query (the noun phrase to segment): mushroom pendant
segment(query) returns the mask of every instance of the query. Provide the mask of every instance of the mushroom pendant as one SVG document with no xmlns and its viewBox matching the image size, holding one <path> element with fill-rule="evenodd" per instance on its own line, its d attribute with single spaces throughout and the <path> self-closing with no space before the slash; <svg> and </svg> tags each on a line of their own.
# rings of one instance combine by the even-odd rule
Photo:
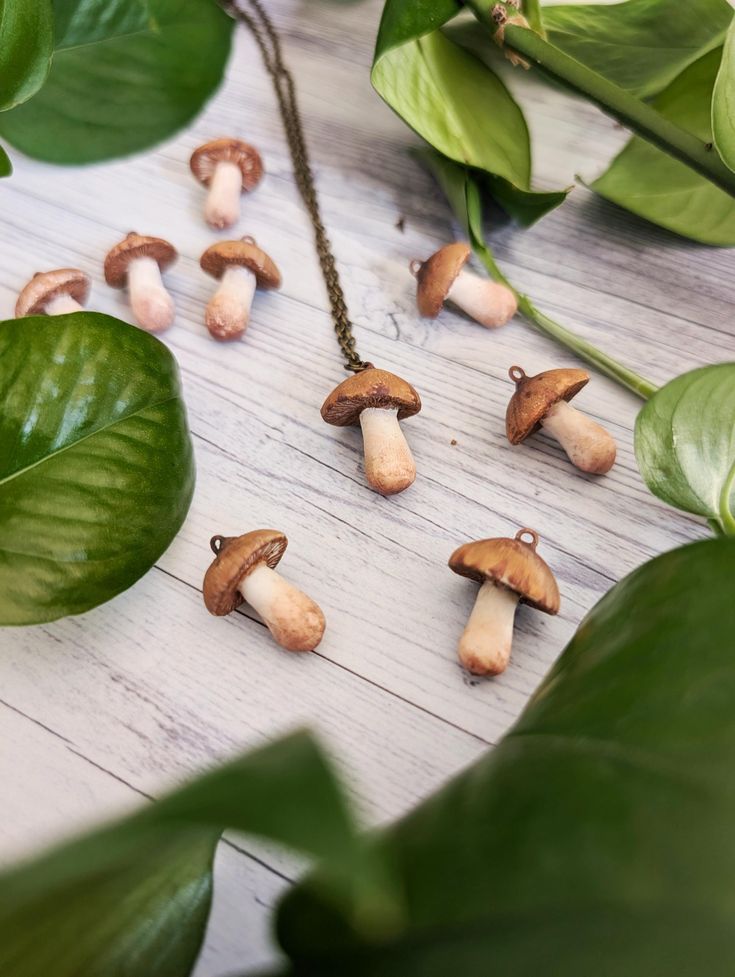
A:
<svg viewBox="0 0 735 977">
<path fill-rule="evenodd" d="M 415 462 L 399 422 L 421 411 L 421 401 L 418 393 L 408 382 L 389 372 L 369 366 L 342 382 L 329 394 L 321 408 L 322 419 L 327 423 L 338 426 L 361 425 L 363 435 L 365 474 L 371 489 L 385 496 L 400 493 L 413 484 L 416 476 Z"/>
<path fill-rule="evenodd" d="M 275 570 L 289 544 L 286 536 L 278 531 L 264 529 L 250 532 L 237 537 L 214 536 L 209 543 L 216 557 L 205 574 L 203 586 L 204 603 L 211 614 L 218 616 L 228 615 L 245 601 L 257 611 L 278 644 L 287 651 L 302 652 L 314 650 L 321 641 L 326 625 L 323 613 L 314 601 L 285 580 Z"/>
<path fill-rule="evenodd" d="M 536 551 L 539 537 L 534 530 L 521 529 L 514 538 L 492 538 L 464 544 L 453 553 L 448 566 L 456 573 L 479 582 L 481 586 L 472 612 L 458 646 L 460 663 L 473 674 L 483 676 L 497 675 L 505 671 L 510 659 L 516 606 L 522 602 L 551 615 L 558 614 L 560 603 L 559 590 L 552 571 Z"/>
<path fill-rule="evenodd" d="M 615 441 L 606 429 L 568 404 L 586 385 L 590 378 L 586 371 L 572 368 L 551 370 L 529 377 L 521 367 L 512 365 L 508 374 L 517 387 L 508 405 L 506 416 L 506 433 L 511 445 L 519 444 L 535 432 L 542 428 L 557 440 L 573 464 L 587 474 L 607 474 L 615 464 L 617 450 Z"/>
<path fill-rule="evenodd" d="M 209 247 L 201 256 L 200 265 L 205 272 L 221 282 L 207 306 L 205 317 L 206 326 L 213 338 L 220 340 L 238 339 L 247 330 L 252 302 L 257 289 L 279 289 L 281 284 L 280 271 L 270 257 L 258 246 L 252 237 L 247 236 L 239 240 L 219 242 Z"/>
<path fill-rule="evenodd" d="M 37 315 L 59 315 L 83 311 L 88 298 L 91 284 L 89 276 L 79 269 L 65 268 L 42 273 L 36 273 L 19 294 L 15 309 L 15 318 Z"/>
<path fill-rule="evenodd" d="M 176 249 L 164 239 L 131 232 L 111 250 L 105 258 L 104 271 L 106 282 L 110 287 L 123 289 L 127 286 L 131 306 L 135 319 L 141 327 L 150 332 L 159 332 L 168 328 L 174 320 L 175 308 L 173 300 L 163 285 L 161 273 L 179 257 Z"/>
</svg>

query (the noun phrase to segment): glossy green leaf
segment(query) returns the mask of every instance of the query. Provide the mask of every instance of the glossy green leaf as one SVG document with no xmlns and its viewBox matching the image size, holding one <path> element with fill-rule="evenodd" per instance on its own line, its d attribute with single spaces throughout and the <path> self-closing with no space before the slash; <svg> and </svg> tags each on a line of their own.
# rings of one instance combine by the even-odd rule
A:
<svg viewBox="0 0 735 977">
<path fill-rule="evenodd" d="M 0 112 L 12 108 L 33 96 L 44 83 L 50 67 L 54 40 L 54 24 L 51 0 L 0 0 Z"/>
<path fill-rule="evenodd" d="M 0 146 L 0 178 L 6 177 L 12 175 L 12 164 L 6 152 L 2 146 Z"/>
<path fill-rule="evenodd" d="M 731 169 L 735 169 L 735 18 L 731 24 L 724 47 L 720 67 L 713 92 L 712 111 L 712 122 L 714 143 L 722 159 Z"/>
<path fill-rule="evenodd" d="M 549 41 L 569 55 L 626 89 L 642 97 L 648 97 L 664 89 L 686 68 L 706 53 L 722 45 L 732 17 L 732 10 L 726 0 L 627 0 L 614 4 L 551 5 L 544 7 L 544 25 Z"/>
<path fill-rule="evenodd" d="M 635 437 L 636 455 L 641 472 L 650 490 L 656 495 L 675 507 L 707 518 L 729 535 L 735 535 L 735 364 L 728 363 L 695 370 L 678 377 L 664 386 L 649 400 L 637 418 Z"/>
<path fill-rule="evenodd" d="M 56 0 L 60 28 L 53 65 L 47 82 L 35 99 L 0 117 L 0 132 L 12 143 L 31 156 L 63 164 L 85 163 L 133 153 L 162 141 L 184 126 L 195 116 L 220 83 L 230 48 L 233 22 L 213 0 Z"/>
<path fill-rule="evenodd" d="M 510 733 L 492 752 L 387 832 L 378 850 L 387 853 L 403 883 L 410 924 L 392 939 L 365 944 L 312 894 L 308 884 L 286 897 L 279 914 L 279 935 L 299 977 L 424 977 L 555 974 L 561 977 L 729 977 L 735 970 L 734 848 L 731 841 L 735 810 L 735 725 L 733 721 L 735 604 L 732 598 L 735 540 L 713 539 L 660 556 L 618 584 L 591 612 Z"/>
<path fill-rule="evenodd" d="M 393 49 L 437 30 L 456 16 L 462 10 L 462 4 L 457 0 L 387 0 L 384 6 L 377 40 L 374 60 L 376 61 Z"/>
<path fill-rule="evenodd" d="M 168 349 L 155 338 L 114 318 L 89 312 L 60 317 L 33 317 L 0 323 L 0 539 L 0 625 L 26 625 L 86 611 L 120 593 L 146 573 L 172 541 L 186 515 L 193 493 L 194 465 L 176 364 Z"/>
<path fill-rule="evenodd" d="M 312 737 L 299 732 L 281 740 L 201 778 L 136 815 L 60 847 L 0 876 L 0 974 L 16 977 L 187 977 L 197 957 L 208 916 L 212 889 L 211 861 L 221 832 L 227 827 L 258 836 L 323 859 L 334 866 L 345 908 L 352 893 L 359 894 L 365 877 L 354 871 L 364 850 L 328 762 Z"/>
<path fill-rule="evenodd" d="M 529 223 L 565 199 L 566 191 L 536 195 L 531 189 L 531 155 L 528 129 L 522 112 L 497 74 L 482 61 L 439 30 L 429 31 L 427 18 L 396 18 L 393 4 L 389 3 L 384 13 L 372 71 L 372 84 L 389 106 L 436 150 L 450 159 L 486 172 L 490 179 L 488 186 L 512 216 Z M 447 17 L 449 6 L 438 5 L 436 21 Z"/>
<path fill-rule="evenodd" d="M 603 175 L 591 184 L 591 188 L 607 199 L 656 224 L 681 235 L 706 244 L 725 246 L 735 245 L 735 199 L 683 164 L 636 136 L 626 146 Z M 707 141 L 712 141 L 710 102 L 721 55 L 719 49 L 706 55 L 688 68 L 655 100 L 655 105 L 663 115 Z"/>
</svg>

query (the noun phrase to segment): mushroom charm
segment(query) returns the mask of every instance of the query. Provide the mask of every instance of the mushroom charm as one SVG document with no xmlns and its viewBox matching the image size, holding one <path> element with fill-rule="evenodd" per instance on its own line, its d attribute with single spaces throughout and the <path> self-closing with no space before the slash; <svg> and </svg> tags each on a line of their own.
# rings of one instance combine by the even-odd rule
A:
<svg viewBox="0 0 735 977">
<path fill-rule="evenodd" d="M 15 309 L 16 318 L 42 314 L 57 315 L 82 311 L 90 291 L 90 277 L 81 270 L 69 268 L 64 268 L 42 273 L 36 273 L 19 294 Z"/>
<path fill-rule="evenodd" d="M 172 324 L 175 314 L 175 308 L 173 300 L 163 285 L 161 273 L 178 258 L 177 250 L 168 242 L 163 239 L 130 232 L 123 240 L 110 250 L 105 260 L 104 271 L 107 284 L 115 288 L 124 288 L 127 284 L 132 311 L 139 325 L 150 332 L 158 332 L 166 329 Z"/>
<path fill-rule="evenodd" d="M 247 328 L 250 310 L 256 288 L 277 289 L 281 284 L 281 275 L 276 265 L 267 254 L 258 247 L 252 237 L 244 237 L 240 240 L 219 242 L 207 249 L 201 257 L 200 264 L 204 271 L 222 282 L 207 307 L 205 321 L 210 334 L 219 341 L 239 338 Z"/>
<path fill-rule="evenodd" d="M 220 138 L 198 148 L 191 157 L 190 168 L 197 180 L 209 188 L 204 212 L 206 221 L 215 229 L 224 229 L 236 223 L 240 216 L 240 198 L 243 191 L 252 191 L 261 180 L 263 173 L 262 160 L 257 150 L 249 144 L 233 138 Z"/>
<path fill-rule="evenodd" d="M 402 492 L 414 482 L 416 474 L 415 461 L 398 422 L 421 411 L 421 400 L 416 390 L 403 379 L 389 372 L 371 366 L 344 381 L 329 394 L 321 409 L 322 418 L 327 423 L 338 426 L 362 425 L 366 479 L 373 490 L 385 496 Z"/>
<path fill-rule="evenodd" d="M 436 319 L 446 301 L 459 308 L 478 323 L 488 328 L 495 328 L 506 324 L 516 314 L 518 306 L 516 297 L 512 290 L 506 286 L 481 277 L 464 268 L 471 254 L 471 247 L 462 241 L 444 246 L 424 262 L 413 260 L 409 267 L 417 282 L 417 302 L 420 314 L 425 317 Z"/>
<path fill-rule="evenodd" d="M 508 405 L 506 416 L 506 433 L 511 444 L 519 444 L 541 427 L 558 441 L 576 468 L 590 474 L 604 474 L 610 471 L 616 461 L 616 443 L 610 434 L 600 425 L 568 404 L 590 380 L 589 374 L 579 369 L 555 369 L 529 377 L 520 366 L 512 366 L 508 374 L 516 385 L 516 390 Z"/>
<path fill-rule="evenodd" d="M 209 543 L 216 557 L 204 576 L 203 591 L 205 605 L 211 614 L 219 616 L 228 615 L 245 600 L 260 615 L 278 644 L 288 651 L 303 652 L 315 649 L 322 639 L 326 624 L 323 613 L 316 603 L 281 577 L 275 570 L 288 545 L 287 537 L 278 531 L 261 529 L 235 537 L 214 536 Z"/>
<path fill-rule="evenodd" d="M 521 529 L 514 538 L 487 539 L 465 544 L 453 552 L 448 565 L 456 573 L 478 581 L 481 585 L 473 610 L 459 643 L 458 651 L 461 664 L 475 675 L 497 675 L 505 670 L 510 660 L 515 612 L 520 601 L 554 616 L 559 612 L 560 596 L 556 581 L 549 567 L 536 553 L 538 535 L 531 529 Z"/>
</svg>

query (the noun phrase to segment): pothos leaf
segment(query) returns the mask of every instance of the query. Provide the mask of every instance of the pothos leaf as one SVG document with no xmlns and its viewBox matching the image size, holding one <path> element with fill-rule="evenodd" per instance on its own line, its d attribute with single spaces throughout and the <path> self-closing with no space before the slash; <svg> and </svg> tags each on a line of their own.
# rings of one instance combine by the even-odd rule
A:
<svg viewBox="0 0 735 977">
<path fill-rule="evenodd" d="M 544 7 L 544 25 L 550 42 L 572 57 L 640 97 L 650 97 L 665 88 L 687 67 L 706 53 L 721 46 L 732 18 L 732 10 L 726 0 L 701 0 L 691 3 L 680 0 L 626 0 L 612 5 L 595 4 L 553 5 Z"/>
<path fill-rule="evenodd" d="M 299 977 L 407 977 L 559 974 L 565 977 L 652 977 L 729 977 L 735 969 L 733 884 L 735 851 L 730 843 L 735 812 L 731 773 L 735 759 L 733 638 L 735 615 L 732 587 L 735 540 L 711 539 L 659 556 L 614 587 L 591 612 L 510 733 L 488 755 L 388 831 L 375 848 L 391 860 L 405 891 L 407 923 L 392 939 L 366 944 L 316 899 L 308 882 L 287 895 L 279 910 L 278 933 Z"/>
<path fill-rule="evenodd" d="M 677 508 L 705 517 L 727 534 L 735 536 L 735 364 L 730 363 L 698 369 L 678 377 L 661 388 L 647 403 L 638 416 L 635 433 L 635 447 L 638 464 L 648 487 L 656 495 Z"/>
<path fill-rule="evenodd" d="M 714 142 L 717 150 L 723 160 L 730 168 L 735 170 L 735 18 L 731 24 L 724 47 L 722 58 L 713 93 L 712 110 L 712 122 Z"/>
<path fill-rule="evenodd" d="M 194 487 L 194 462 L 176 363 L 165 345 L 139 329 L 102 314 L 79 313 L 61 317 L 32 317 L 0 323 L 0 547 L 0 625 L 27 625 L 83 612 L 114 597 L 146 573 L 173 540 L 188 511 Z"/>
<path fill-rule="evenodd" d="M 184 126 L 201 108 L 221 80 L 230 47 L 233 22 L 213 0 L 56 0 L 60 27 L 57 49 L 47 83 L 32 101 L 0 117 L 0 134 L 29 155 L 56 163 L 85 163 L 133 153 L 162 141 Z"/>
<path fill-rule="evenodd" d="M 35 94 L 43 84 L 48 74 L 53 51 L 54 29 L 51 0 L 0 0 L 0 112 L 21 104 Z"/>
<path fill-rule="evenodd" d="M 0 146 L 0 178 L 6 177 L 12 175 L 12 164 L 6 152 L 2 146 Z"/>
<path fill-rule="evenodd" d="M 542 194 L 538 202 L 531 188 L 531 156 L 529 136 L 523 113 L 497 74 L 479 59 L 438 30 L 428 32 L 427 19 L 399 19 L 395 11 L 397 0 L 389 0 L 384 13 L 371 76 L 374 87 L 391 108 L 435 149 L 450 159 L 485 172 L 492 178 L 489 185 L 512 215 L 529 222 L 564 200 L 566 193 Z M 445 17 L 451 11 L 440 6 Z"/>
<path fill-rule="evenodd" d="M 335 870 L 329 890 L 343 909 L 367 904 L 362 900 L 372 875 L 362 863 L 364 847 L 346 807 L 343 795 L 321 750 L 309 735 L 301 733 L 289 736 L 201 778 L 140 813 L 68 844 L 0 876 L 0 972 L 15 977 L 38 977 L 42 974 L 66 977 L 187 977 L 197 957 L 208 917 L 212 887 L 212 858 L 222 830 L 230 828 L 259 836 L 322 859 Z"/>
<path fill-rule="evenodd" d="M 613 162 L 606 172 L 591 184 L 591 188 L 605 198 L 650 221 L 683 236 L 709 245 L 730 246 L 735 244 L 735 200 L 726 193 L 682 163 L 638 137 L 634 137 Z M 721 48 L 704 56 L 685 70 L 653 103 L 660 113 L 709 143 L 712 139 L 711 110 L 712 92 L 721 57 Z"/>
</svg>

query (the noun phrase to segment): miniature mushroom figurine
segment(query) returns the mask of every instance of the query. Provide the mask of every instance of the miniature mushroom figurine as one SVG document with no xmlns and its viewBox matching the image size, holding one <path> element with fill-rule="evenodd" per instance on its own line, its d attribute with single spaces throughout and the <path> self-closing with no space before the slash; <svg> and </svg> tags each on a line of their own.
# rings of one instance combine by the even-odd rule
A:
<svg viewBox="0 0 735 977">
<path fill-rule="evenodd" d="M 256 288 L 277 289 L 281 284 L 281 276 L 278 268 L 269 256 L 258 246 L 253 238 L 248 236 L 240 240 L 219 242 L 207 249 L 201 257 L 200 264 L 204 271 L 222 282 L 207 307 L 205 319 L 207 327 L 212 336 L 220 341 L 239 338 L 247 328 L 250 310 Z"/>
<path fill-rule="evenodd" d="M 326 625 L 324 615 L 316 603 L 281 577 L 275 570 L 289 544 L 286 536 L 275 530 L 261 529 L 235 537 L 214 536 L 210 542 L 215 558 L 205 574 L 203 592 L 206 607 L 213 615 L 222 616 L 229 614 L 245 600 L 260 615 L 278 644 L 286 650 L 298 652 L 311 651 L 320 644 Z"/>
<path fill-rule="evenodd" d="M 252 191 L 262 179 L 263 165 L 259 152 L 252 146 L 235 138 L 220 138 L 199 147 L 193 154 L 190 161 L 190 168 L 197 180 L 209 188 L 204 214 L 207 221 L 213 228 L 220 229 L 232 226 L 240 218 L 240 198 L 243 191 Z"/>
<path fill-rule="evenodd" d="M 104 271 L 107 284 L 115 288 L 124 288 L 127 284 L 132 311 L 139 325 L 150 332 L 158 332 L 166 329 L 172 324 L 175 314 L 175 308 L 173 300 L 163 285 L 161 273 L 179 257 L 176 249 L 168 242 L 158 237 L 144 236 L 131 231 L 123 240 L 110 250 L 105 260 Z"/>
<path fill-rule="evenodd" d="M 19 295 L 15 309 L 16 318 L 43 314 L 50 315 L 58 315 L 82 311 L 88 298 L 91 284 L 89 276 L 79 269 L 65 268 L 46 272 L 37 272 L 25 286 Z"/>
<path fill-rule="evenodd" d="M 516 385 L 516 390 L 508 405 L 506 416 L 506 429 L 508 440 L 516 446 L 536 431 L 542 428 L 558 441 L 574 465 L 582 471 L 592 474 L 604 474 L 610 471 L 616 459 L 616 442 L 603 427 L 568 404 L 590 380 L 589 373 L 580 369 L 555 369 L 529 377 L 520 366 L 511 366 L 509 375 Z"/>
<path fill-rule="evenodd" d="M 463 666 L 475 675 L 497 675 L 505 670 L 510 659 L 515 614 L 518 603 L 523 602 L 548 614 L 557 615 L 561 599 L 556 581 L 549 567 L 537 554 L 538 534 L 531 529 L 521 529 L 514 538 L 496 538 L 467 543 L 457 549 L 449 559 L 449 566 L 454 572 L 477 581 L 481 586 L 471 615 L 459 643 L 459 657 Z"/>
<path fill-rule="evenodd" d="M 413 260 L 410 264 L 410 269 L 417 281 L 417 303 L 421 316 L 436 319 L 446 301 L 459 308 L 478 323 L 488 328 L 495 328 L 506 324 L 516 314 L 518 306 L 514 292 L 507 286 L 479 276 L 464 268 L 471 254 L 471 247 L 462 241 L 444 246 L 424 262 Z"/>
<path fill-rule="evenodd" d="M 409 487 L 415 480 L 416 466 L 410 449 L 398 422 L 421 411 L 421 401 L 418 393 L 409 383 L 394 374 L 370 366 L 339 384 L 326 399 L 321 409 L 322 417 L 327 423 L 338 426 L 361 425 L 364 444 L 365 473 L 369 485 L 377 492 L 385 496 L 398 493 Z"/>
</svg>

